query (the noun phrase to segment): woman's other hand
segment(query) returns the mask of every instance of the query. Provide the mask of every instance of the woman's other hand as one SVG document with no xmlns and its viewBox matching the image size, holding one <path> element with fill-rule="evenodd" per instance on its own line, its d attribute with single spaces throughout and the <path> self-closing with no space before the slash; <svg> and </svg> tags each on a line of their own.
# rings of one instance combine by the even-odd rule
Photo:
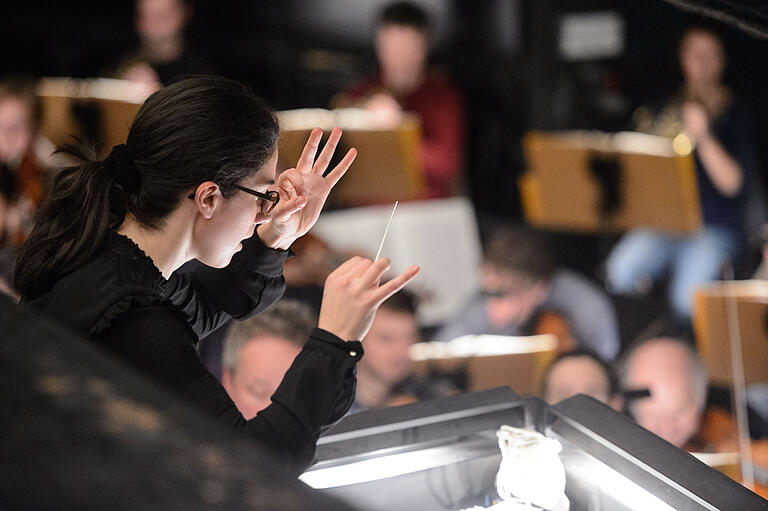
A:
<svg viewBox="0 0 768 511">
<path fill-rule="evenodd" d="M 367 334 L 379 305 L 390 296 L 401 289 L 419 273 L 419 267 L 414 265 L 387 282 L 380 285 L 380 281 L 385 272 L 389 269 L 390 261 L 384 257 L 374 263 L 369 259 L 356 256 L 348 260 L 331 273 L 326 279 L 318 326 L 347 341 L 360 340 Z"/>
<path fill-rule="evenodd" d="M 328 140 L 316 161 L 315 157 L 322 137 L 322 129 L 316 128 L 312 131 L 296 167 L 283 171 L 276 180 L 276 188 L 280 195 L 280 201 L 273 212 L 271 221 L 258 226 L 258 235 L 266 245 L 275 248 L 286 249 L 298 238 L 305 234 L 315 223 L 332 188 L 346 172 L 356 157 L 357 149 L 350 149 L 342 160 L 327 176 L 323 177 L 341 137 L 342 130 L 336 126 L 332 131 Z"/>
</svg>

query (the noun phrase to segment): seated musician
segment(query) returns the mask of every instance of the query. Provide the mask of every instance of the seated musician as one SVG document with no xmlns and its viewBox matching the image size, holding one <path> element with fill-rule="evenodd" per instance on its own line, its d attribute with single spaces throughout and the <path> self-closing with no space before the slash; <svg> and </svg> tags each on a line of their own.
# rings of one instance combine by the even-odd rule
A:
<svg viewBox="0 0 768 511">
<path fill-rule="evenodd" d="M 504 228 L 493 233 L 485 247 L 481 272 L 482 291 L 436 333 L 435 341 L 448 341 L 460 336 L 472 334 L 523 335 L 535 333 L 552 333 L 559 337 L 561 351 L 567 351 L 582 343 L 604 360 L 612 360 L 619 352 L 619 340 L 615 312 L 609 299 L 600 288 L 578 273 L 555 266 L 549 245 L 537 234 L 525 228 Z M 553 327 L 547 324 L 552 313 L 559 319 Z"/>
<path fill-rule="evenodd" d="M 618 392 L 618 385 L 617 380 L 610 366 L 588 350 L 580 349 L 561 353 L 553 359 L 545 370 L 542 379 L 541 397 L 549 404 L 554 404 L 577 394 L 584 394 L 604 403 L 619 411 L 621 407 L 621 398 Z"/>
<path fill-rule="evenodd" d="M 222 384 L 244 418 L 248 421 L 271 403 L 271 397 L 277 389 L 285 374 L 304 345 L 317 320 L 315 315 L 309 307 L 298 302 L 287 300 L 281 300 L 261 314 L 243 321 L 235 322 L 229 330 L 224 343 L 222 359 Z"/>
<path fill-rule="evenodd" d="M 55 148 L 40 132 L 40 107 L 34 91 L 34 84 L 18 79 L 7 79 L 0 82 L 0 244 L 15 247 L 22 243 L 31 229 L 35 212 L 44 197 L 51 176 L 50 169 L 53 164 L 52 154 Z"/>
<path fill-rule="evenodd" d="M 432 199 L 454 195 L 463 161 L 464 114 L 459 94 L 445 79 L 427 69 L 427 60 L 429 49 L 429 21 L 425 12 L 419 7 L 408 2 L 397 2 L 386 7 L 378 18 L 375 43 L 379 66 L 378 73 L 341 94 L 333 102 L 336 107 L 359 106 L 375 112 L 394 126 L 399 123 L 403 112 L 414 112 L 421 121 L 422 139 L 421 158 L 425 173 L 428 194 Z"/>
<path fill-rule="evenodd" d="M 400 291 L 382 303 L 369 331 L 363 340 L 366 352 L 364 357 L 357 366 L 357 384 L 356 399 L 349 413 L 354 413 L 358 411 L 398 405 L 426 399 L 431 399 L 452 394 L 458 391 L 446 378 L 432 377 L 423 377 L 412 374 L 409 350 L 412 345 L 419 340 L 420 333 L 416 315 L 416 301 L 414 296 L 406 291 Z"/>
<path fill-rule="evenodd" d="M 718 35 L 709 29 L 696 27 L 688 30 L 682 38 L 679 48 L 680 65 L 685 80 L 679 92 L 655 116 L 648 110 L 639 110 L 637 116 L 638 130 L 671 137 L 683 133 L 694 145 L 694 158 L 702 215 L 703 225 L 697 232 L 686 235 L 676 235 L 648 229 L 635 229 L 622 238 L 609 256 L 606 266 L 606 275 L 609 286 L 620 294 L 639 291 L 668 270 L 670 274 L 669 301 L 673 312 L 685 326 L 690 320 L 695 286 L 719 277 L 723 263 L 738 256 L 744 244 L 744 207 L 746 194 L 750 193 L 750 177 L 755 172 L 754 149 L 748 112 L 735 99 L 730 89 L 721 82 L 726 63 L 726 54 Z"/>
<path fill-rule="evenodd" d="M 681 339 L 661 337 L 649 339 L 634 346 L 622 357 L 618 372 L 621 389 L 632 394 L 647 390 L 645 397 L 627 398 L 627 410 L 640 425 L 678 447 L 682 447 L 692 440 L 701 425 L 707 397 L 707 376 L 706 369 L 698 355 L 690 345 Z"/>
</svg>

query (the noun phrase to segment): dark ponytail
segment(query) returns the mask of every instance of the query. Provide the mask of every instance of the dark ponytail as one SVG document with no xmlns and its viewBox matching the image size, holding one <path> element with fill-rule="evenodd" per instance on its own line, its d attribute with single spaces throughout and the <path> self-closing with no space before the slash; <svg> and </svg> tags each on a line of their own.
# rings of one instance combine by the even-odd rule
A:
<svg viewBox="0 0 768 511">
<path fill-rule="evenodd" d="M 60 150 L 79 161 L 80 165 L 64 169 L 55 177 L 48 199 L 41 208 L 30 236 L 20 250 L 15 269 L 15 286 L 24 299 L 31 300 L 44 294 L 63 276 L 86 263 L 101 246 L 110 232 L 118 228 L 128 214 L 144 227 L 157 230 L 182 199 L 204 181 L 216 182 L 226 198 L 235 193 L 235 185 L 261 168 L 277 147 L 278 125 L 273 112 L 243 84 L 215 76 L 202 76 L 177 82 L 156 92 L 142 106 L 133 122 L 125 146 L 116 146 L 106 161 L 98 161 L 92 148 L 66 146 Z"/>
</svg>

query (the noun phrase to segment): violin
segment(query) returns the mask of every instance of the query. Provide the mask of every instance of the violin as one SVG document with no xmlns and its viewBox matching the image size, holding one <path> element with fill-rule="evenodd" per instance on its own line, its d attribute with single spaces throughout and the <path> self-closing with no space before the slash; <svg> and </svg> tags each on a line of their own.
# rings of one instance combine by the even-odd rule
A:
<svg viewBox="0 0 768 511">
<path fill-rule="evenodd" d="M 537 311 L 533 319 L 530 331 L 531 335 L 537 335 L 550 334 L 555 336 L 557 340 L 557 345 L 555 351 L 555 355 L 574 350 L 577 346 L 576 337 L 572 329 L 571 324 L 568 318 L 560 312 L 549 309 L 545 309 Z"/>
<path fill-rule="evenodd" d="M 699 432 L 683 447 L 687 452 L 704 453 L 733 454 L 733 456 L 717 461 L 711 461 L 705 457 L 703 461 L 740 483 L 744 483 L 739 465 L 740 461 L 739 448 L 739 434 L 736 418 L 723 408 L 715 406 L 710 406 L 705 410 Z M 768 499 L 768 479 L 759 475 L 768 473 L 768 439 L 760 439 L 758 440 L 750 440 L 751 462 L 755 469 L 754 491 L 763 497 Z M 714 456 L 711 460 L 717 460 Z"/>
</svg>

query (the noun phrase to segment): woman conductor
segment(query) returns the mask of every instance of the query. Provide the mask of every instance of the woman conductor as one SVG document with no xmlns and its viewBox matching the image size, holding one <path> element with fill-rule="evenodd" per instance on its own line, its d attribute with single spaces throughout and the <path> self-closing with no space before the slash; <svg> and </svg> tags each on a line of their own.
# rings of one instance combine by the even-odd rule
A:
<svg viewBox="0 0 768 511">
<path fill-rule="evenodd" d="M 356 155 L 354 148 L 323 178 L 342 131 L 335 129 L 315 162 L 322 131 L 313 130 L 296 167 L 276 175 L 278 125 L 272 112 L 242 84 L 209 75 L 183 80 L 158 91 L 145 102 L 134 119 L 125 145 L 116 146 L 103 162 L 75 147 L 65 149 L 83 163 L 60 172 L 16 263 L 15 283 L 25 302 L 81 333 L 196 404 L 207 415 L 228 429 L 245 433 L 276 451 L 299 472 L 311 462 L 320 429 L 343 416 L 355 397 L 355 366 L 363 352 L 361 342 L 380 303 L 414 278 L 419 268 L 414 266 L 382 285 L 380 281 L 390 262 L 353 257 L 334 271 L 326 281 L 319 323 L 272 398 L 272 404 L 252 420 L 245 421 L 215 377 L 206 370 L 195 351 L 196 340 L 217 328 L 230 317 L 243 318 L 265 309 L 283 293 L 282 267 L 292 242 L 312 228 L 332 187 L 348 169 Z M 173 271 L 194 257 L 208 266 L 191 274 L 178 274 Z"/>
</svg>

